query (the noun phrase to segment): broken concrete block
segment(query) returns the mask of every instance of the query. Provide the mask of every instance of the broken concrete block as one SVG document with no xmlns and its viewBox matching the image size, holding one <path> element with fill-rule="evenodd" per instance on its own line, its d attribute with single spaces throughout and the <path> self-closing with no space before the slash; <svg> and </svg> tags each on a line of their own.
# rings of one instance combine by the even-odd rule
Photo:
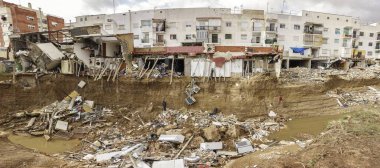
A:
<svg viewBox="0 0 380 168">
<path fill-rule="evenodd" d="M 200 149 L 203 150 L 219 150 L 223 149 L 223 143 L 221 142 L 209 142 L 207 143 L 201 143 L 200 145 Z"/>
<path fill-rule="evenodd" d="M 241 141 L 236 143 L 235 145 L 237 149 L 239 154 L 240 154 L 251 152 L 255 150 L 253 148 L 250 141 L 246 139 L 242 139 Z"/>
<path fill-rule="evenodd" d="M 236 156 L 239 154 L 237 152 L 233 151 L 217 151 L 216 155 L 217 154 L 219 156 Z"/>
<path fill-rule="evenodd" d="M 211 142 L 215 142 L 220 140 L 221 138 L 221 136 L 220 136 L 218 128 L 214 125 L 211 126 L 207 128 L 203 129 L 203 136 L 207 141 Z"/>
<path fill-rule="evenodd" d="M 184 164 L 184 160 L 182 159 L 178 159 L 176 160 L 161 161 L 157 161 L 153 162 L 152 168 L 185 168 Z"/>
<path fill-rule="evenodd" d="M 82 80 L 82 82 L 81 80 L 78 84 L 78 87 L 83 88 L 86 84 L 86 82 Z"/>
<path fill-rule="evenodd" d="M 239 126 L 234 125 L 230 125 L 228 128 L 227 133 L 226 131 L 226 135 L 230 138 L 238 138 L 240 135 L 240 131 L 238 127 Z"/>
<path fill-rule="evenodd" d="M 159 141 L 169 142 L 178 143 L 183 143 L 185 138 L 183 135 L 161 135 L 158 140 Z"/>
<path fill-rule="evenodd" d="M 58 130 L 67 131 L 68 127 L 68 122 L 63 121 L 59 120 L 58 120 L 56 124 L 55 129 Z"/>
<path fill-rule="evenodd" d="M 83 160 L 90 160 L 94 159 L 95 156 L 91 154 L 87 154 L 87 155 L 83 157 Z"/>
</svg>

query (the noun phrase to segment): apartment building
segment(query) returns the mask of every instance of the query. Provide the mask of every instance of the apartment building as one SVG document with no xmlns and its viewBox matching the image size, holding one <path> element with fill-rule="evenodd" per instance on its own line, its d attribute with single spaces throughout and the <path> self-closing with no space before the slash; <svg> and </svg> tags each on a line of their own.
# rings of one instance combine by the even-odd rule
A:
<svg viewBox="0 0 380 168">
<path fill-rule="evenodd" d="M 298 15 L 280 13 L 266 13 L 262 10 L 243 10 L 235 12 L 228 8 L 177 8 L 173 9 L 158 9 L 137 11 L 106 15 L 77 16 L 75 24 L 73 22 L 74 27 L 80 27 L 100 25 L 103 35 L 111 35 L 133 33 L 134 48 L 204 46 L 206 52 L 229 52 L 236 56 L 246 53 L 248 47 L 282 46 L 283 50 L 283 67 L 312 67 L 325 66 L 337 59 L 361 60 L 366 59 L 380 59 L 380 28 L 378 24 L 364 25 L 360 24 L 360 20 L 356 17 L 310 11 L 303 11 Z"/>
<path fill-rule="evenodd" d="M 49 31 L 60 30 L 64 27 L 64 20 L 60 17 L 49 15 L 44 14 L 41 9 L 36 10 L 32 8 L 32 4 L 30 2 L 27 7 L 7 2 L 0 0 L 0 13 L 1 19 L 0 24 L 1 22 L 0 32 L 2 33 L 2 37 L 0 39 L 0 48 L 3 50 L 9 47 L 10 41 L 9 35 L 16 34 L 28 33 Z"/>
</svg>

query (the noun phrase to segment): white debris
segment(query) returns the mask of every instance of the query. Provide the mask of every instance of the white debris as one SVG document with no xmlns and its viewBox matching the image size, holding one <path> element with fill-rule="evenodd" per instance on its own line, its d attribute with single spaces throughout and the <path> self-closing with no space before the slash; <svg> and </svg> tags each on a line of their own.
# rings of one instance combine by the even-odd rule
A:
<svg viewBox="0 0 380 168">
<path fill-rule="evenodd" d="M 185 168 L 184 164 L 184 160 L 182 159 L 178 159 L 176 160 L 161 161 L 157 161 L 153 162 L 152 168 Z"/>
<path fill-rule="evenodd" d="M 278 115 L 275 113 L 276 112 L 270 111 L 268 115 L 269 117 L 274 118 Z"/>
<path fill-rule="evenodd" d="M 86 82 L 82 80 L 82 82 L 81 80 L 78 84 L 78 87 L 83 88 L 86 84 Z"/>
<path fill-rule="evenodd" d="M 94 159 L 95 156 L 91 154 L 88 154 L 82 158 L 85 160 L 90 160 Z"/>
<path fill-rule="evenodd" d="M 200 145 L 200 149 L 203 150 L 219 150 L 223 149 L 223 145 L 222 142 L 208 142 L 206 143 L 201 143 Z"/>
<path fill-rule="evenodd" d="M 161 135 L 158 140 L 161 141 L 171 142 L 176 143 L 183 143 L 185 138 L 183 135 Z"/>
<path fill-rule="evenodd" d="M 63 121 L 59 120 L 58 120 L 56 124 L 55 129 L 58 130 L 67 131 L 68 127 L 68 122 Z"/>
<path fill-rule="evenodd" d="M 243 139 L 239 142 L 238 142 L 235 144 L 239 154 L 251 152 L 255 151 L 254 150 L 252 146 L 250 141 L 249 140 L 244 138 L 245 139 Z"/>
</svg>

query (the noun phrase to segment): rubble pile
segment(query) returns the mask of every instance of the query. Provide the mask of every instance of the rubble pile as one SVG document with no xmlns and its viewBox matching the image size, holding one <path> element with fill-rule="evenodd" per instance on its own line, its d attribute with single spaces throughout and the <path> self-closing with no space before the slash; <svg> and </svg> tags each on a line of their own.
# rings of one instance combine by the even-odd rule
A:
<svg viewBox="0 0 380 168">
<path fill-rule="evenodd" d="M 84 100 L 82 96 L 80 96 L 78 92 L 74 91 L 61 101 L 57 101 L 40 109 L 33 110 L 32 112 L 21 112 L 17 113 L 12 116 L 12 124 L 7 128 L 13 128 L 13 132 L 16 134 L 23 135 L 28 134 L 34 136 L 44 136 L 47 141 L 55 138 L 64 139 L 78 138 L 82 137 L 89 132 L 88 127 L 96 127 L 98 123 L 104 122 L 104 117 L 112 115 L 112 111 L 111 110 L 94 105 L 94 101 L 88 100 Z"/>
<path fill-rule="evenodd" d="M 330 91 L 326 94 L 330 97 L 332 97 L 336 98 L 338 104 L 342 107 L 352 106 L 366 104 L 378 104 L 380 99 L 380 91 L 373 87 L 370 86 L 366 88 L 368 89 L 356 91 L 345 92 L 341 90 L 334 91 Z"/>
<path fill-rule="evenodd" d="M 281 79 L 283 82 L 294 83 L 311 83 L 309 82 L 318 83 L 322 83 L 326 81 L 327 81 L 329 76 L 339 76 L 343 79 L 349 80 L 356 79 L 366 79 L 379 78 L 380 71 L 380 67 L 378 66 L 369 66 L 371 67 L 363 68 L 354 68 L 350 69 L 347 71 L 335 69 L 320 69 L 296 68 L 292 68 L 288 70 L 283 70 L 281 75 Z"/>
<path fill-rule="evenodd" d="M 276 131 L 284 126 L 285 119 L 272 112 L 270 117 L 240 121 L 233 115 L 226 116 L 219 114 L 217 110 L 210 112 L 179 110 L 167 110 L 159 114 L 157 119 L 147 122 L 141 122 L 140 126 L 134 130 L 130 130 L 125 133 L 119 128 L 115 126 L 102 130 L 97 130 L 94 141 L 82 140 L 87 142 L 82 151 L 65 156 L 64 159 L 79 161 L 82 166 L 123 167 L 171 167 L 167 165 L 179 164 L 175 167 L 195 166 L 199 165 L 220 166 L 225 164 L 230 159 L 242 156 L 261 148 L 255 143 L 269 143 L 265 138 L 270 132 Z M 264 144 L 259 145 L 269 147 Z M 134 119 L 131 120 L 139 120 L 138 118 Z"/>
</svg>

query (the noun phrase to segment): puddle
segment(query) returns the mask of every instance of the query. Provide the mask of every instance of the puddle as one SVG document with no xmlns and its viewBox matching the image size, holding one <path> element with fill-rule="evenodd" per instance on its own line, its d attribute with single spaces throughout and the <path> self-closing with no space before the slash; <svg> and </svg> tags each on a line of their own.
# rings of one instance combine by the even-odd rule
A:
<svg viewBox="0 0 380 168">
<path fill-rule="evenodd" d="M 277 132 L 275 132 L 269 135 L 268 139 L 283 140 L 290 140 L 294 141 L 294 137 L 295 138 L 299 137 L 300 134 L 307 134 L 315 136 L 319 135 L 319 134 L 325 130 L 327 126 L 330 121 L 337 120 L 342 118 L 346 115 L 344 114 L 340 114 L 338 115 L 334 115 L 320 116 L 304 118 L 294 119 L 291 121 L 286 122 L 286 126 L 288 127 Z"/>
<path fill-rule="evenodd" d="M 12 143 L 21 145 L 27 148 L 35 150 L 43 153 L 50 154 L 62 153 L 63 152 L 73 150 L 76 146 L 80 144 L 81 141 L 77 139 L 71 140 L 65 141 L 67 140 L 58 140 L 46 141 L 44 137 L 33 137 L 25 136 L 9 135 L 8 138 Z"/>
</svg>

